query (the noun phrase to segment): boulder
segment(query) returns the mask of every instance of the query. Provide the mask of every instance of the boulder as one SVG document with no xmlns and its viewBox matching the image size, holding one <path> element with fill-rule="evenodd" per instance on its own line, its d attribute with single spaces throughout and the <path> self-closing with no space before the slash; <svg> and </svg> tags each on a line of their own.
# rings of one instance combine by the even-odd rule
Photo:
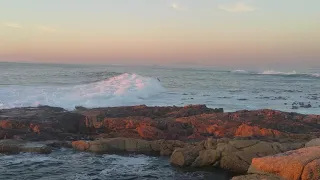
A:
<svg viewBox="0 0 320 180">
<path fill-rule="evenodd" d="M 304 143 L 279 143 L 275 142 L 274 144 L 273 142 L 273 146 L 276 150 L 277 147 L 281 152 L 284 152 L 297 149 L 302 148 L 304 147 Z"/>
<path fill-rule="evenodd" d="M 277 146 L 273 146 L 273 143 L 266 142 L 262 141 L 259 141 L 259 143 L 253 145 L 242 149 L 242 151 L 244 151 L 248 153 L 260 155 L 258 156 L 261 156 L 271 155 L 283 152 L 278 148 L 274 148 Z"/>
<path fill-rule="evenodd" d="M 215 149 L 217 145 L 217 140 L 212 138 L 208 138 L 204 143 L 205 150 L 206 149 Z"/>
<path fill-rule="evenodd" d="M 142 153 L 152 153 L 153 151 L 152 147 L 151 146 L 151 142 L 149 141 L 142 140 L 138 139 L 134 139 L 129 138 L 125 139 L 125 151 L 129 152 Z"/>
<path fill-rule="evenodd" d="M 175 149 L 179 148 L 183 148 L 187 145 L 189 144 L 187 143 L 185 143 L 181 141 L 177 140 L 161 140 L 157 142 L 160 142 L 160 155 L 163 156 L 171 156 L 171 155 Z"/>
<path fill-rule="evenodd" d="M 283 180 L 283 178 L 277 176 L 269 175 L 268 175 L 252 174 L 250 175 L 245 175 L 233 177 L 231 180 Z"/>
<path fill-rule="evenodd" d="M 182 167 L 190 166 L 196 159 L 199 155 L 199 153 L 202 149 L 203 151 L 203 147 L 199 146 L 191 146 L 189 147 L 183 148 L 179 148 L 174 151 L 171 156 L 170 159 L 171 164 L 176 165 Z"/>
<path fill-rule="evenodd" d="M 257 140 L 233 140 L 229 142 L 230 145 L 238 149 L 249 147 L 259 143 L 259 141 Z"/>
<path fill-rule="evenodd" d="M 83 133 L 87 132 L 87 129 L 85 125 L 85 116 L 82 115 L 77 113 L 69 112 L 65 112 L 57 115 L 56 114 L 57 123 L 54 125 L 58 127 L 56 128 L 61 128 L 64 132 L 71 133 Z"/>
<path fill-rule="evenodd" d="M 317 139 L 313 139 L 305 144 L 305 147 L 320 146 L 320 138 L 315 138 Z"/>
<path fill-rule="evenodd" d="M 144 138 L 145 139 L 161 139 L 165 138 L 165 134 L 162 131 L 155 127 L 149 126 L 147 126 L 143 125 L 145 126 L 140 126 L 136 128 L 136 131 L 139 133 L 140 137 Z"/>
<path fill-rule="evenodd" d="M 227 143 L 219 143 L 217 146 L 216 150 L 219 152 L 234 152 L 238 151 L 238 149 Z"/>
<path fill-rule="evenodd" d="M 43 143 L 37 142 L 29 142 L 21 140 L 0 140 L 0 153 L 15 154 L 22 152 L 38 153 L 43 154 L 47 154 L 51 153 L 52 149 L 50 147 Z"/>
<path fill-rule="evenodd" d="M 283 152 L 287 150 L 297 149 L 305 145 L 302 143 L 285 143 L 281 144 L 277 142 L 269 142 L 254 140 L 242 140 L 220 139 L 214 140 L 210 138 L 208 140 L 196 143 L 193 143 L 188 146 L 184 144 L 185 148 L 181 148 L 177 149 L 172 153 L 171 158 L 171 162 L 172 164 L 184 167 L 187 166 L 198 167 L 211 166 L 215 166 L 232 171 L 239 173 L 246 173 L 250 166 L 251 162 L 253 158 L 257 158 L 263 156 L 272 155 Z"/>
<path fill-rule="evenodd" d="M 235 153 L 231 152 L 223 152 L 221 156 L 220 163 L 220 168 L 226 169 L 235 172 L 242 173 L 246 173 L 250 165 L 249 163 L 248 163 L 244 160 L 238 157 Z"/>
<path fill-rule="evenodd" d="M 271 155 L 283 152 L 280 147 L 282 146 L 279 143 L 279 147 L 274 145 L 274 143 L 252 140 L 232 140 L 227 144 L 218 144 L 217 150 L 222 153 L 221 154 L 220 165 L 221 168 L 230 170 L 235 172 L 242 173 L 246 173 L 250 165 L 253 158 L 261 157 L 262 156 Z M 284 147 L 288 149 L 292 148 L 289 143 L 289 145 Z"/>
<path fill-rule="evenodd" d="M 192 167 L 196 167 L 211 166 L 215 163 L 220 159 L 221 153 L 213 149 L 207 149 L 199 152 L 199 155 L 191 165 Z"/>
<path fill-rule="evenodd" d="M 249 173 L 264 174 L 268 174 L 268 173 L 272 174 L 277 175 L 285 179 L 292 180 L 308 180 L 312 177 L 318 177 L 320 172 L 318 168 L 319 164 L 320 154 L 320 146 L 313 147 L 303 148 L 296 150 L 290 151 L 283 153 L 265 157 L 259 158 L 254 158 L 250 167 L 248 171 Z"/>
<path fill-rule="evenodd" d="M 122 152 L 143 153 L 150 153 L 154 152 L 153 148 L 152 147 L 152 142 L 139 139 L 125 138 L 108 138 L 104 139 L 101 139 L 93 141 L 76 141 L 72 142 L 72 144 L 73 148 L 82 151 L 87 151 L 99 153 L 113 153 Z"/>
<path fill-rule="evenodd" d="M 309 163 L 305 166 L 303 171 L 301 177 L 302 180 L 319 180 L 320 178 L 320 159 L 315 159 L 317 160 L 314 160 Z"/>
<path fill-rule="evenodd" d="M 72 147 L 77 150 L 83 151 L 87 151 L 89 149 L 90 145 L 90 143 L 86 141 L 81 140 L 79 141 L 73 141 L 72 143 Z"/>
<path fill-rule="evenodd" d="M 151 146 L 152 150 L 156 152 L 160 152 L 160 155 L 163 156 L 170 156 L 175 149 L 178 148 L 182 148 L 189 143 L 185 143 L 181 141 L 177 140 L 157 140 L 155 141 L 151 141 Z"/>
<path fill-rule="evenodd" d="M 227 143 L 232 139 L 228 138 L 219 138 L 218 140 L 217 138 L 217 143 Z"/>
<path fill-rule="evenodd" d="M 53 148 L 72 148 L 72 142 L 68 141 L 46 141 L 46 145 Z"/>
<path fill-rule="evenodd" d="M 256 154 L 258 153 L 254 153 L 245 151 L 238 151 L 233 153 L 240 159 L 244 161 L 248 164 L 250 165 L 253 158 L 260 157 Z M 249 167 L 250 166 L 246 167 L 249 168 Z M 246 172 L 248 170 L 247 168 Z"/>
<path fill-rule="evenodd" d="M 277 137 L 283 134 L 279 131 L 271 129 L 262 128 L 255 126 L 250 126 L 246 124 L 241 124 L 243 125 L 239 126 L 235 133 L 235 136 L 244 137 L 254 136 L 257 137 L 261 136 L 264 137 L 266 136 L 271 137 Z"/>
</svg>

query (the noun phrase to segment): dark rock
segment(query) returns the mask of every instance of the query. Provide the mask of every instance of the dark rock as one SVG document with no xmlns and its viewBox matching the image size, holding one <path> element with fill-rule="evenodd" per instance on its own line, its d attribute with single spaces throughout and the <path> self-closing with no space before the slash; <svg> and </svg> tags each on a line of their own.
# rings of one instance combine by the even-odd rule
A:
<svg viewBox="0 0 320 180">
<path fill-rule="evenodd" d="M 34 153 L 47 154 L 51 153 L 52 149 L 44 143 L 30 142 L 19 140 L 0 140 L 0 153 L 11 154 L 16 154 L 22 152 L 30 152 Z"/>
<path fill-rule="evenodd" d="M 223 109 L 212 109 L 208 108 L 204 105 L 190 105 L 183 107 L 149 107 L 142 105 L 136 106 L 97 108 L 90 109 L 84 108 L 77 108 L 77 110 L 69 112 L 61 108 L 47 106 L 6 109 L 0 110 L 0 138 L 4 139 L 13 138 L 28 140 L 68 140 L 93 139 L 96 137 L 120 137 L 141 138 L 149 140 L 165 139 L 172 140 L 202 140 L 208 137 L 214 137 L 218 138 L 227 137 L 252 137 L 256 138 L 267 137 L 272 138 L 286 136 L 290 137 L 293 134 L 320 135 L 320 117 L 314 117 L 310 115 L 304 115 L 271 110 L 240 111 L 234 112 L 223 113 Z"/>
<path fill-rule="evenodd" d="M 246 101 L 249 100 L 245 98 L 241 98 L 236 100 L 242 101 Z"/>
<path fill-rule="evenodd" d="M 265 175 L 255 174 L 251 174 L 249 175 L 245 175 L 233 177 L 231 180 L 284 180 L 281 177 L 272 175 Z"/>
<path fill-rule="evenodd" d="M 173 152 L 170 159 L 172 164 L 184 167 L 187 166 L 200 167 L 211 166 L 215 166 L 232 171 L 239 173 L 246 173 L 250 165 L 253 158 L 281 153 L 287 151 L 300 148 L 304 146 L 304 143 L 284 143 L 268 142 L 256 140 L 237 140 L 223 139 L 215 141 L 208 139 L 208 140 L 195 146 L 186 145 L 186 147 L 177 149 Z M 211 146 L 208 150 L 207 145 L 213 143 L 219 143 L 215 146 L 217 147 Z"/>
<path fill-rule="evenodd" d="M 192 164 L 196 159 L 199 155 L 199 153 L 202 149 L 203 151 L 203 147 L 199 146 L 190 147 L 192 146 L 189 147 L 176 149 L 172 154 L 170 158 L 170 162 L 175 165 L 182 167 L 191 166 Z"/>
</svg>

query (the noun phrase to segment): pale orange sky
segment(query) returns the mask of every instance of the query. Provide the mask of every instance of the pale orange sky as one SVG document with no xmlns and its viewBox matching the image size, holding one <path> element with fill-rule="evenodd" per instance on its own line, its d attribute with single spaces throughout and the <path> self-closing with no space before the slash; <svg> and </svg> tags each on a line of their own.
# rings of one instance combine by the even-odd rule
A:
<svg viewBox="0 0 320 180">
<path fill-rule="evenodd" d="M 139 64 L 163 64 L 190 63 L 216 65 L 245 64 L 259 65 L 280 64 L 290 63 L 292 65 L 320 65 L 320 15 L 319 11 L 320 1 L 316 0 L 303 1 L 297 0 L 282 2 L 271 0 L 267 2 L 260 0 L 248 0 L 244 1 L 222 0 L 213 1 L 207 0 L 196 1 L 192 0 L 178 1 L 156 0 L 152 1 L 142 0 L 121 0 L 117 1 L 105 0 L 50 1 L 32 0 L 26 1 L 13 0 L 0 3 L 0 61 L 72 63 Z"/>
</svg>

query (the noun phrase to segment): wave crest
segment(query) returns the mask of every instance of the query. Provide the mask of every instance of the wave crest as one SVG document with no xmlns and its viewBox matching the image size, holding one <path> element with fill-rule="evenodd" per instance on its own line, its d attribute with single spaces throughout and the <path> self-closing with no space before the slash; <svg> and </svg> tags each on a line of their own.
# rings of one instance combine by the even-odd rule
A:
<svg viewBox="0 0 320 180">
<path fill-rule="evenodd" d="M 9 86 L 0 90 L 0 108 L 7 108 L 28 106 L 49 105 L 62 107 L 68 109 L 73 109 L 74 107 L 79 105 L 87 107 L 117 106 L 130 105 L 134 105 L 138 103 L 144 103 L 143 100 L 165 91 L 165 89 L 158 80 L 150 77 L 146 77 L 135 74 L 124 73 L 120 75 L 109 78 L 108 79 L 92 83 L 79 85 L 68 87 L 54 86 L 56 87 L 39 87 L 17 86 Z"/>
<path fill-rule="evenodd" d="M 271 70 L 267 70 L 260 72 L 251 72 L 244 70 L 233 70 L 232 73 L 240 74 L 257 75 L 268 75 L 289 76 L 294 76 L 299 77 L 299 76 L 303 77 L 307 76 L 308 77 L 314 77 L 318 78 L 320 77 L 320 73 L 297 73 L 296 71 L 286 72 L 277 71 Z"/>
<path fill-rule="evenodd" d="M 271 70 L 268 70 L 264 71 L 262 73 L 258 73 L 258 74 L 269 75 L 295 75 L 298 73 L 296 71 L 286 72 L 280 72 Z"/>
<path fill-rule="evenodd" d="M 320 77 L 320 73 L 313 73 L 315 74 L 311 74 L 311 76 L 316 77 Z"/>
<path fill-rule="evenodd" d="M 248 71 L 239 69 L 240 70 L 236 70 L 230 71 L 233 73 L 244 73 L 245 74 L 250 73 Z"/>
</svg>

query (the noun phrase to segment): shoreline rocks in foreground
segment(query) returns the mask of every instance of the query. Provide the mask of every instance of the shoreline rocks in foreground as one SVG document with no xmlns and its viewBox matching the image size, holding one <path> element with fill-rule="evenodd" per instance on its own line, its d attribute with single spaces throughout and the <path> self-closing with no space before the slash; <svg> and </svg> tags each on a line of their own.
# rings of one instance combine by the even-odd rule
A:
<svg viewBox="0 0 320 180">
<path fill-rule="evenodd" d="M 183 167 L 199 167 L 212 166 L 225 169 L 243 174 L 250 173 L 256 174 L 236 177 L 233 179 L 270 179 L 306 177 L 306 173 L 315 173 L 319 165 L 318 156 L 312 156 L 308 151 L 316 151 L 320 141 L 314 138 L 320 137 L 320 115 L 306 115 L 265 109 L 263 110 L 229 112 L 225 113 L 222 109 L 211 109 L 203 105 L 193 105 L 182 107 L 149 107 L 142 105 L 136 106 L 98 108 L 89 109 L 80 107 L 73 111 L 68 111 L 61 108 L 47 106 L 4 109 L 0 110 L 0 149 L 0 153 L 14 153 L 25 152 L 48 153 L 55 147 L 72 147 L 77 150 L 98 153 L 138 153 L 170 156 L 171 164 Z M 277 158 L 290 156 L 291 151 L 292 158 L 298 157 L 296 161 L 279 159 L 284 167 L 290 167 L 290 163 L 300 163 L 299 167 L 304 169 L 300 175 L 283 174 L 279 166 L 268 167 L 269 163 L 278 163 Z M 310 158 L 310 162 L 301 162 L 298 156 L 299 153 L 305 153 L 304 159 Z M 320 177 L 316 174 L 308 177 L 312 179 Z M 300 149 L 306 146 L 309 150 Z"/>
<path fill-rule="evenodd" d="M 21 152 L 27 152 L 44 154 L 48 154 L 52 152 L 52 148 L 46 145 L 46 144 L 34 142 L 30 142 L 22 140 L 12 140 L 8 139 L 6 140 L 0 140 L 0 153 L 7 154 L 17 154 Z"/>
<path fill-rule="evenodd" d="M 92 141 L 73 141 L 72 144 L 73 148 L 77 150 L 98 153 L 123 153 L 125 152 L 143 154 L 149 154 L 166 156 L 170 156 L 171 164 L 182 167 L 208 167 L 212 166 L 232 171 L 238 173 L 246 173 L 248 170 L 253 158 L 257 158 L 280 153 L 304 147 L 305 143 L 288 143 L 268 142 L 256 140 L 242 140 L 222 138 L 223 139 L 215 139 L 209 138 L 208 140 L 191 143 L 174 140 L 162 140 L 148 141 L 139 139 L 125 138 L 108 138 L 104 139 L 100 139 Z"/>
<path fill-rule="evenodd" d="M 320 143 L 315 144 L 314 141 L 320 142 L 320 138 L 311 141 L 305 144 L 306 147 L 274 155 L 257 158 L 253 158 L 252 162 L 248 170 L 248 174 L 252 174 L 250 175 L 234 177 L 233 180 L 252 179 L 267 179 L 274 180 L 278 179 L 293 180 L 320 180 Z M 314 143 L 310 146 L 310 142 Z"/>
<path fill-rule="evenodd" d="M 148 141 L 139 139 L 125 138 L 108 138 L 91 141 L 85 141 L 81 140 L 72 142 L 73 148 L 77 150 L 98 153 L 129 153 L 148 154 L 170 156 L 171 164 L 182 167 L 212 167 L 225 169 L 236 173 L 243 174 L 249 173 L 249 175 L 234 177 L 234 180 L 250 179 L 273 180 L 283 179 L 288 180 L 318 180 L 320 177 L 320 144 L 314 144 L 314 146 L 309 146 L 310 142 L 319 141 L 319 138 L 306 143 L 288 143 L 268 142 L 256 140 L 242 140 L 222 138 L 223 139 L 214 139 L 210 138 L 204 141 L 193 143 L 184 142 L 175 140 L 164 140 Z"/>
</svg>

